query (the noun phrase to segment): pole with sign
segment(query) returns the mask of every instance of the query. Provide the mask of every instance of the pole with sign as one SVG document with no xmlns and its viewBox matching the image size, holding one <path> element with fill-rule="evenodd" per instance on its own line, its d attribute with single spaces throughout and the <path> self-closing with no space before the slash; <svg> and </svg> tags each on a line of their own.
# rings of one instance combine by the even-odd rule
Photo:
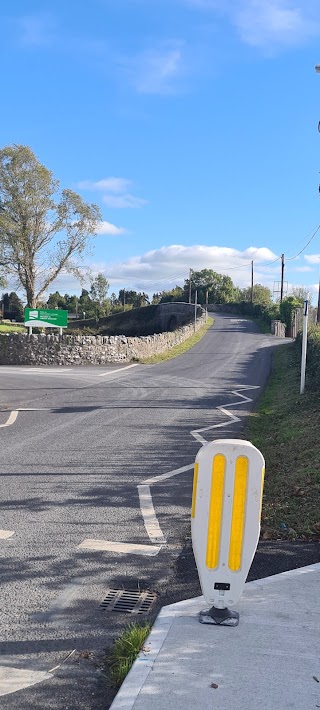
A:
<svg viewBox="0 0 320 710">
<path fill-rule="evenodd" d="M 261 452 L 248 441 L 227 439 L 215 441 L 204 446 L 197 454 L 194 472 L 191 527 L 193 548 L 203 594 L 207 603 L 213 607 L 200 613 L 200 622 L 218 625 L 236 626 L 239 622 L 239 613 L 228 609 L 239 601 L 257 546 L 259 538 L 265 463 Z"/>
<path fill-rule="evenodd" d="M 303 329 L 302 340 L 302 348 L 301 369 L 300 392 L 300 394 L 304 394 L 305 388 L 306 367 L 307 345 L 308 320 L 308 300 L 305 300 L 304 305 Z"/>
</svg>

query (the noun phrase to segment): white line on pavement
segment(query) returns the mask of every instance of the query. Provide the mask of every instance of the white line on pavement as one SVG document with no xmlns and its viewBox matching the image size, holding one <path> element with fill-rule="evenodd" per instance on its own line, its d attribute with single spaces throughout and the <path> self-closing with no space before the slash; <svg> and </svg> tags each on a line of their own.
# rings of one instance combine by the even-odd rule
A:
<svg viewBox="0 0 320 710">
<path fill-rule="evenodd" d="M 146 556 L 155 556 L 161 551 L 161 546 L 154 546 L 137 544 L 113 542 L 112 541 L 89 539 L 85 539 L 79 546 L 79 548 L 92 550 L 105 551 L 123 554 L 134 554 Z"/>
<path fill-rule="evenodd" d="M 140 503 L 140 507 L 146 530 L 151 541 L 153 541 L 153 535 L 157 529 L 157 536 L 163 534 L 154 509 L 150 487 L 150 485 L 159 483 L 179 474 L 187 471 L 193 469 L 194 465 L 193 463 L 163 474 L 147 479 L 137 486 Z M 241 394 L 242 391 L 259 389 L 259 386 L 239 385 L 239 387 L 229 392 L 239 398 L 237 401 L 221 405 L 215 408 L 229 418 L 227 421 L 191 431 L 190 434 L 202 445 L 208 444 L 207 440 L 202 435 L 202 433 L 212 430 L 225 427 L 230 423 L 240 422 L 240 418 L 228 410 L 228 408 L 241 405 L 252 401 L 251 398 Z M 146 514 L 146 501 L 147 503 L 147 508 L 150 512 Z M 157 537 L 155 541 L 158 542 L 160 538 Z M 143 497 L 142 490 L 145 492 Z"/>
<path fill-rule="evenodd" d="M 149 485 L 142 484 L 144 485 L 138 485 L 138 491 L 141 511 L 146 529 L 149 537 L 152 543 L 160 543 L 164 544 L 166 542 L 155 513 L 150 489 Z"/>
<path fill-rule="evenodd" d="M 5 423 L 0 425 L 0 428 L 8 427 L 14 424 L 16 420 L 18 415 L 18 411 L 16 410 L 10 413 L 9 417 Z"/>
<path fill-rule="evenodd" d="M 7 539 L 13 536 L 15 533 L 14 531 L 4 530 L 0 530 L 0 539 Z"/>
<path fill-rule="evenodd" d="M 52 679 L 52 675 L 44 671 L 37 671 L 30 669 L 20 669 L 2 665 L 0 668 L 0 696 L 4 696 L 8 694 L 13 693 L 48 679 Z"/>
<path fill-rule="evenodd" d="M 136 367 L 138 363 L 134 363 L 127 366 L 123 367 L 108 371 L 109 372 L 99 373 L 98 377 L 104 377 L 110 375 L 111 375 L 117 372 L 121 372 L 131 368 Z"/>
<path fill-rule="evenodd" d="M 167 473 L 163 474 L 147 479 L 142 484 L 151 485 L 173 477 L 179 474 L 190 470 L 194 468 L 194 464 L 190 464 L 173 470 Z"/>
</svg>

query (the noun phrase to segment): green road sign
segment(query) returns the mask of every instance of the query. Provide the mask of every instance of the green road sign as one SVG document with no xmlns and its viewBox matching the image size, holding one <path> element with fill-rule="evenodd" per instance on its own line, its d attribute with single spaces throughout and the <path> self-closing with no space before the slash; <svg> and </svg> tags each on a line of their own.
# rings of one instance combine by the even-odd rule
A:
<svg viewBox="0 0 320 710">
<path fill-rule="evenodd" d="M 68 323 L 68 310 L 62 310 L 40 309 L 25 308 L 24 315 L 24 322 L 25 326 L 46 327 L 56 327 L 60 328 L 67 327 Z"/>
</svg>

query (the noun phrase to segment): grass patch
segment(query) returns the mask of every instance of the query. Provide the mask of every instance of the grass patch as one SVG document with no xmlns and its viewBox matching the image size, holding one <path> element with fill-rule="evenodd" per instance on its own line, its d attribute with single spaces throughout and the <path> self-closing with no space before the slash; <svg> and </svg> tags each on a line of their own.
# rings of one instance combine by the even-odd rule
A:
<svg viewBox="0 0 320 710">
<path fill-rule="evenodd" d="M 0 324 L 0 333 L 9 333 L 22 332 L 26 332 L 26 331 L 25 327 L 19 324 Z"/>
<path fill-rule="evenodd" d="M 113 687 L 118 687 L 122 684 L 138 655 L 142 649 L 151 629 L 151 623 L 140 624 L 133 623 L 128 626 L 114 642 L 111 650 L 106 659 L 106 663 L 108 676 Z"/>
<path fill-rule="evenodd" d="M 299 393 L 300 377 L 300 353 L 295 344 L 279 347 L 274 356 L 273 371 L 267 387 L 259 402 L 258 409 L 250 416 L 246 431 L 246 437 L 261 450 L 266 460 L 266 472 L 262 514 L 262 539 L 287 539 L 320 540 L 320 511 L 319 507 L 320 489 L 320 457 L 319 438 L 320 422 L 319 391 L 307 392 L 301 397 Z"/>
<path fill-rule="evenodd" d="M 142 358 L 138 361 L 144 364 L 156 364 L 176 357 L 182 354 L 187 351 L 196 344 L 200 341 L 207 331 L 214 323 L 214 319 L 208 316 L 207 323 L 202 326 L 199 330 L 180 344 L 175 346 L 168 350 L 160 354 L 154 355 L 148 358 Z"/>
</svg>

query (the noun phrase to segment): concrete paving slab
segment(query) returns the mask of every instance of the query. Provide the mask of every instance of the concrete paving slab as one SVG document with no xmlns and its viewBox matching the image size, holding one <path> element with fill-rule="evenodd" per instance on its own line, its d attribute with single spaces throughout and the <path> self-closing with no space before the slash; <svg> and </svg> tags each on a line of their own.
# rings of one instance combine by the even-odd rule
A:
<svg viewBox="0 0 320 710">
<path fill-rule="evenodd" d="M 109 710 L 162 710 L 173 707 L 177 710 L 187 710 L 197 708 L 215 710 L 309 710 L 320 707 L 320 619 L 319 597 L 320 563 L 245 584 L 243 596 L 238 606 L 240 613 L 240 624 L 236 628 L 204 626 L 198 622 L 198 612 L 206 606 L 202 597 L 164 607 L 158 617 L 146 645 L 126 679 Z"/>
</svg>

